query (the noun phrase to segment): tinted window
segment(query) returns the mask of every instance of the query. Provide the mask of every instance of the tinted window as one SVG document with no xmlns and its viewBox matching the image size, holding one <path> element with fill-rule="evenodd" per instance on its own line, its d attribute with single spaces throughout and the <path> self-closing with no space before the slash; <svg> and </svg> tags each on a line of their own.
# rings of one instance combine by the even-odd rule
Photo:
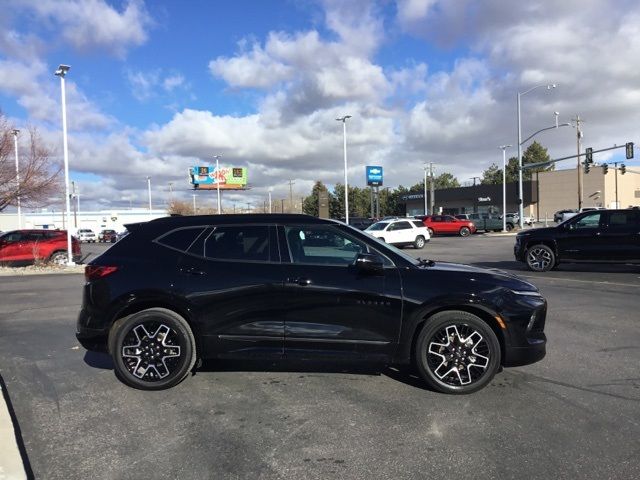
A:
<svg viewBox="0 0 640 480">
<path fill-rule="evenodd" d="M 414 221 L 410 222 L 413 223 L 415 227 L 419 228 L 424 227 L 424 226 L 423 222 L 419 221 Z"/>
<path fill-rule="evenodd" d="M 432 217 L 431 221 L 434 222 L 442 222 L 443 220 L 441 216 L 435 216 L 433 217 Z"/>
<path fill-rule="evenodd" d="M 574 222 L 571 226 L 572 229 L 595 229 L 599 228 L 599 225 L 602 213 L 600 212 L 589 214 L 585 216 Z"/>
<path fill-rule="evenodd" d="M 637 229 L 640 225 L 640 212 L 634 211 L 623 211 L 621 212 L 610 212 L 608 224 L 610 229 L 615 230 L 619 230 L 624 231 L 629 230 L 633 230 Z"/>
<path fill-rule="evenodd" d="M 157 242 L 165 246 L 184 252 L 188 250 L 191 245 L 204 230 L 204 227 L 194 227 L 190 228 L 183 228 L 174 230 L 164 235 L 157 239 Z"/>
<path fill-rule="evenodd" d="M 20 241 L 23 239 L 23 235 L 19 232 L 9 232 L 1 237 L 3 241 L 8 242 L 15 242 Z"/>
<path fill-rule="evenodd" d="M 397 222 L 394 226 L 396 231 L 397 230 L 401 230 L 412 229 L 412 228 L 411 224 L 407 221 L 402 221 L 404 222 Z"/>
<path fill-rule="evenodd" d="M 356 239 L 331 226 L 315 226 L 311 227 L 300 226 L 296 227 L 285 227 L 285 234 L 290 255 L 293 263 L 304 263 L 342 265 L 349 265 L 353 263 L 358 253 L 368 252 L 367 246 Z"/>
<path fill-rule="evenodd" d="M 204 256 L 211 259 L 232 260 L 265 261 L 269 261 L 269 232 L 267 226 L 222 226 L 214 228 L 206 237 L 204 243 Z"/>
</svg>

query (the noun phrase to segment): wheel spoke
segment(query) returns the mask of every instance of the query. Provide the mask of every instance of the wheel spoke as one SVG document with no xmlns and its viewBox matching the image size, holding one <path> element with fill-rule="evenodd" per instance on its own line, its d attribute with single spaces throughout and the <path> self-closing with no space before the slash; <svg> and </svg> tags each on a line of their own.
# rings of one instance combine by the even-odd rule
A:
<svg viewBox="0 0 640 480">
<path fill-rule="evenodd" d="M 181 346 L 177 344 L 177 333 L 164 323 L 150 321 L 134 326 L 125 338 L 121 351 L 122 359 L 128 371 L 134 376 L 139 379 L 152 382 L 168 377 L 179 362 L 182 352 Z"/>
</svg>

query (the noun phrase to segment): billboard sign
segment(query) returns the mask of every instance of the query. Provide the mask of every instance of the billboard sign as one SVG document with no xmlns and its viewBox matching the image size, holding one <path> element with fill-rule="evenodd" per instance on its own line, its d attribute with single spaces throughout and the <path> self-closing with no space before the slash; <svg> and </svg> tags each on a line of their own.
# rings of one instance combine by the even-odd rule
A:
<svg viewBox="0 0 640 480">
<path fill-rule="evenodd" d="M 383 186 L 383 167 L 379 166 L 366 166 L 366 170 L 367 186 Z"/>
<path fill-rule="evenodd" d="M 189 180 L 195 189 L 217 189 L 219 184 L 219 189 L 234 190 L 241 190 L 246 188 L 247 182 L 247 169 L 243 167 L 220 167 L 218 171 L 213 166 L 194 166 L 189 168 Z"/>
</svg>

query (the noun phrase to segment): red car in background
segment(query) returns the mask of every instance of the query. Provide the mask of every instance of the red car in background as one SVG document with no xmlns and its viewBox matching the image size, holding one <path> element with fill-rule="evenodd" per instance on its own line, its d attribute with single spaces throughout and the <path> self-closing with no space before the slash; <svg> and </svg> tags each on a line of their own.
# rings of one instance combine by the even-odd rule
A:
<svg viewBox="0 0 640 480">
<path fill-rule="evenodd" d="M 450 215 L 435 215 L 431 216 L 423 216 L 415 217 L 421 219 L 429 231 L 430 236 L 442 234 L 456 234 L 465 237 L 475 233 L 476 227 L 472 221 L 458 219 Z"/>
<path fill-rule="evenodd" d="M 16 230 L 0 234 L 0 264 L 21 265 L 35 263 L 39 261 L 57 264 L 67 264 L 67 232 L 62 230 Z M 72 251 L 74 261 L 78 261 L 82 258 L 80 244 L 76 238 L 72 236 Z"/>
</svg>

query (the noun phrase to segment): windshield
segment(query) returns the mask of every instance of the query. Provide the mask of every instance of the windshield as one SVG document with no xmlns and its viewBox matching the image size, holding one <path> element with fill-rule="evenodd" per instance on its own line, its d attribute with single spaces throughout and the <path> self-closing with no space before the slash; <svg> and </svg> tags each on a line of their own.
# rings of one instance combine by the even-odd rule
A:
<svg viewBox="0 0 640 480">
<path fill-rule="evenodd" d="M 365 229 L 368 231 L 380 231 L 385 229 L 389 224 L 389 222 L 378 222 Z"/>
</svg>

